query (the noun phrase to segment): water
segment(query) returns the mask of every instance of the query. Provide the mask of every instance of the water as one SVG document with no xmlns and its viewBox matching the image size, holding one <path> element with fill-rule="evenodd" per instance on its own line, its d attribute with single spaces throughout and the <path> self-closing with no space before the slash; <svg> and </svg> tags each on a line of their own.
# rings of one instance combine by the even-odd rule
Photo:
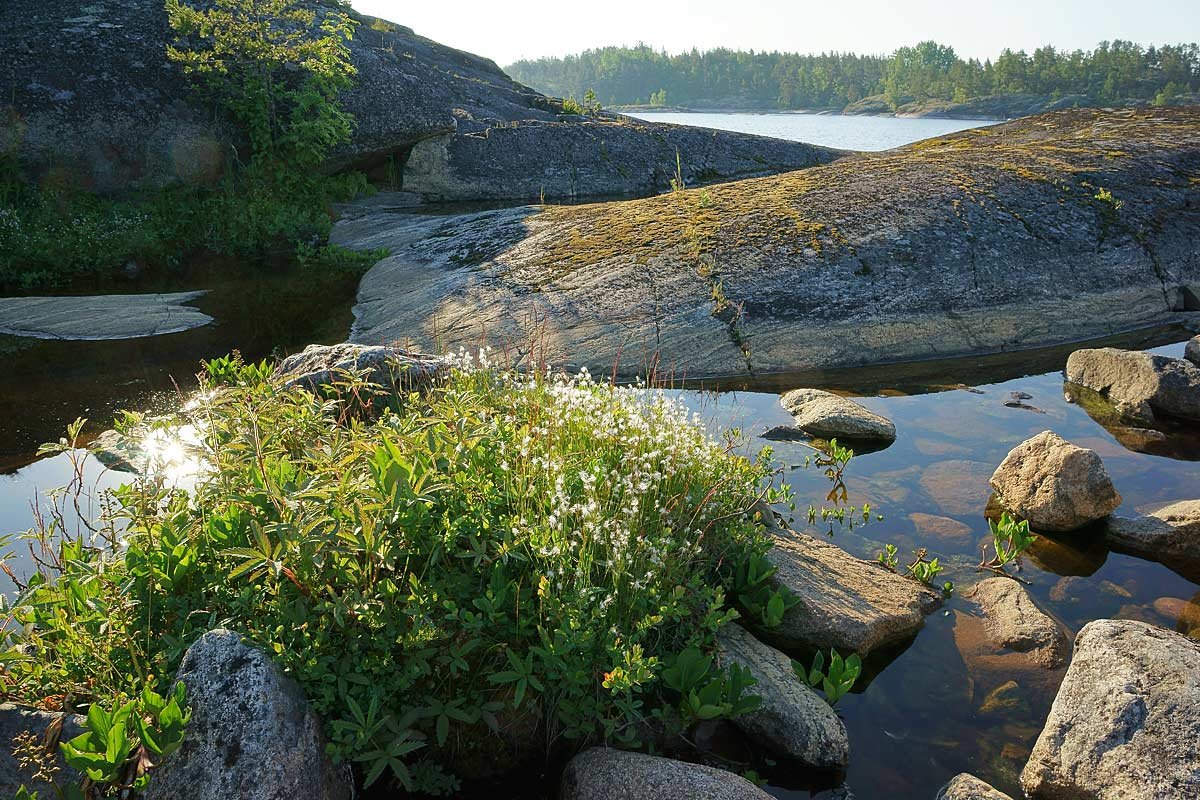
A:
<svg viewBox="0 0 1200 800">
<path fill-rule="evenodd" d="M 647 121 L 689 125 L 760 135 L 848 150 L 879 151 L 962 130 L 994 124 L 999 121 L 832 115 L 792 113 L 714 113 L 692 112 L 636 112 L 628 115 Z"/>
</svg>

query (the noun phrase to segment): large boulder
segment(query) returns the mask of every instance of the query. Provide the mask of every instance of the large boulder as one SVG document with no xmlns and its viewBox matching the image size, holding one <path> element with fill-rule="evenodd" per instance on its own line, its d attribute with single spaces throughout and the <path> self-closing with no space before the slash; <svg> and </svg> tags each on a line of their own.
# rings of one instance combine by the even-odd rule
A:
<svg viewBox="0 0 1200 800">
<path fill-rule="evenodd" d="M 31 765 L 24 764 L 15 750 L 19 743 L 34 744 L 42 749 L 58 769 L 57 780 L 63 784 L 79 779 L 79 775 L 65 764 L 59 746 L 59 742 L 68 741 L 83 732 L 84 718 L 77 715 L 43 711 L 10 703 L 0 704 L 0 797 L 13 798 L 20 787 L 39 793 L 42 798 L 56 797 L 55 789 L 49 782 L 39 779 Z"/>
<path fill-rule="evenodd" d="M 962 597 L 977 606 L 983 615 L 983 626 L 988 637 L 997 648 L 1026 654 L 1034 664 L 1050 669 L 1058 669 L 1065 665 L 1071 647 L 1062 627 L 1038 607 L 1023 586 L 1011 578 L 995 577 L 983 580 L 963 592 Z"/>
<path fill-rule="evenodd" d="M 719 661 L 723 667 L 736 663 L 749 670 L 758 683 L 750 690 L 763 700 L 758 710 L 735 718 L 733 722 L 762 747 L 811 767 L 822 768 L 841 768 L 849 762 L 849 743 L 844 723 L 826 702 L 796 676 L 788 656 L 761 642 L 738 624 L 729 624 L 718 633 Z"/>
<path fill-rule="evenodd" d="M 1200 335 L 1192 337 L 1186 344 L 1185 349 L 1184 358 L 1194 364 L 1200 367 Z"/>
<path fill-rule="evenodd" d="M 1158 561 L 1187 577 L 1200 578 L 1200 500 L 1186 500 L 1166 505 L 1146 515 L 1135 518 L 1113 517 L 1107 522 L 1107 541 L 1110 548 L 1117 551 Z"/>
<path fill-rule="evenodd" d="M 936 796 L 936 800 L 1013 800 L 1010 796 L 1001 792 L 985 782 L 968 773 L 960 773 L 943 786 Z"/>
<path fill-rule="evenodd" d="M 1153 625 L 1129 620 L 1098 620 L 1083 627 L 1076 640 L 1075 653 L 1046 722 L 1020 779 L 1025 792 L 1036 800 L 1170 800 L 1200 796 L 1200 654 L 1200 643 Z"/>
<path fill-rule="evenodd" d="M 1200 367 L 1188 361 L 1139 351 L 1130 351 L 1113 348 L 1077 350 L 1069 356 L 1065 372 L 1068 381 L 1094 390 L 1111 402 L 1123 416 L 1130 420 L 1146 424 L 1153 424 L 1159 415 L 1190 420 L 1200 420 Z"/>
<path fill-rule="evenodd" d="M 990 483 L 1004 505 L 1016 515 L 1028 521 L 1033 529 L 1048 532 L 1062 532 L 1074 530 L 1107 516 L 1120 505 L 1121 500 L 1100 458 L 1094 451 L 1073 445 L 1051 431 L 1043 431 L 1010 451 L 991 477 Z"/>
<path fill-rule="evenodd" d="M 778 626 L 760 631 L 764 639 L 785 651 L 834 648 L 845 656 L 854 651 L 864 656 L 877 648 L 910 640 L 923 626 L 925 616 L 940 606 L 941 596 L 913 579 L 891 572 L 879 564 L 856 558 L 833 543 L 782 527 L 769 510 L 763 514 L 765 527 L 775 542 L 767 557 L 777 569 L 772 579 L 775 584 L 787 587 L 799 601 L 788 610 Z"/>
<path fill-rule="evenodd" d="M 193 712 L 181 747 L 154 772 L 145 800 L 289 800 L 348 800 L 352 795 L 352 783 L 348 768 L 334 768 L 325 752 L 325 742 L 319 722 L 296 683 L 284 675 L 264 652 L 244 644 L 235 632 L 215 629 L 201 637 L 185 654 L 177 678 L 187 686 L 187 701 Z"/>
<path fill-rule="evenodd" d="M 596 747 L 580 753 L 568 763 L 562 777 L 559 796 L 560 800 L 709 800 L 769 800 L 770 796 L 745 778 L 721 769 L 665 758 L 618 750 Z"/>
<path fill-rule="evenodd" d="M 343 343 L 334 345 L 310 345 L 300 352 L 287 357 L 275 369 L 272 381 L 284 388 L 302 387 L 312 391 L 346 380 L 349 373 L 364 373 L 367 382 L 390 392 L 405 392 L 430 386 L 449 371 L 452 362 L 442 357 L 409 352 L 393 347 L 380 345 L 372 346 Z"/>
<path fill-rule="evenodd" d="M 781 398 L 781 404 L 793 417 L 796 426 L 809 435 L 825 439 L 839 438 L 846 439 L 893 441 L 897 436 L 894 423 L 849 399 L 823 390 L 802 388 L 787 392 Z"/>
</svg>

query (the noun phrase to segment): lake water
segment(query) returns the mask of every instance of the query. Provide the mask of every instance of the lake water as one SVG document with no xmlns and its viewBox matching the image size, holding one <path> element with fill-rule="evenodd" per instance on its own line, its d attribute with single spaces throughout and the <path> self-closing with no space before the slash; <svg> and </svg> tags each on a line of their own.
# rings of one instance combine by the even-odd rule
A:
<svg viewBox="0 0 1200 800">
<path fill-rule="evenodd" d="M 887 150 L 927 138 L 935 137 L 962 130 L 994 124 L 995 121 L 918 118 L 906 118 L 788 113 L 636 112 L 628 115 L 642 120 L 712 128 L 766 136 L 848 150 L 873 151 Z"/>
</svg>

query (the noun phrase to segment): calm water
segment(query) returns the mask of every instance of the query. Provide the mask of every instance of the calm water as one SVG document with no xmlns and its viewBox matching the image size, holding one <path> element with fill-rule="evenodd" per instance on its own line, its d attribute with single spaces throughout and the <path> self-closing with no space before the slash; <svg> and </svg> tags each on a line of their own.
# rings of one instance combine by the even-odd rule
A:
<svg viewBox="0 0 1200 800">
<path fill-rule="evenodd" d="M 876 151 L 891 149 L 923 139 L 997 123 L 984 120 L 969 120 L 826 115 L 787 113 L 710 113 L 680 112 L 637 112 L 629 115 L 643 120 L 705 127 L 766 136 L 849 150 Z"/>
</svg>

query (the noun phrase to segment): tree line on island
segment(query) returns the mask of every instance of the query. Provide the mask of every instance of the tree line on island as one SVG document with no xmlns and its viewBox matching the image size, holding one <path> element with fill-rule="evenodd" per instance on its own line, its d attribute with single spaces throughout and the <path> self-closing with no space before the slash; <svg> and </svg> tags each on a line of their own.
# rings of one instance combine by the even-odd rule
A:
<svg viewBox="0 0 1200 800">
<path fill-rule="evenodd" d="M 590 89 L 606 105 L 711 106 L 794 109 L 843 109 L 867 98 L 878 97 L 893 110 L 908 103 L 932 100 L 960 103 L 991 95 L 1024 94 L 1058 98 L 1075 96 L 1092 103 L 1120 103 L 1136 100 L 1167 106 L 1200 89 L 1200 47 L 1196 43 L 1147 47 L 1131 41 L 1102 42 L 1092 51 L 1065 51 L 1047 45 L 1030 53 L 1005 49 L 996 60 L 963 59 L 950 47 L 929 40 L 887 55 L 859 55 L 851 53 L 801 54 L 720 49 L 669 54 L 646 45 L 592 49 L 573 55 L 518 61 L 505 69 L 513 78 L 546 93 L 566 97 L 580 97 Z"/>
</svg>

